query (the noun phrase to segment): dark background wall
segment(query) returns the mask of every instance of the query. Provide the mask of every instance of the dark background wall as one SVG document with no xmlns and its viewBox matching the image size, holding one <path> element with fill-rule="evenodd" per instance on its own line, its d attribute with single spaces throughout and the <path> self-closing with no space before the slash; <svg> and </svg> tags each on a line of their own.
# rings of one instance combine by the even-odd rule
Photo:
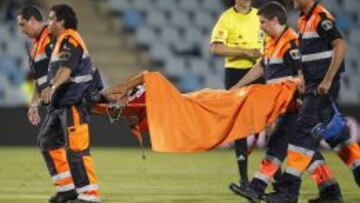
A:
<svg viewBox="0 0 360 203">
<path fill-rule="evenodd" d="M 36 140 L 38 131 L 38 127 L 32 126 L 28 121 L 26 116 L 27 108 L 0 108 L 0 146 L 30 145 L 36 145 Z M 111 125 L 106 116 L 92 116 L 91 126 L 92 140 L 92 144 L 96 146 L 138 146 L 138 143 L 136 139 L 132 134 L 126 123 L 123 121 Z M 342 107 L 344 115 L 353 117 L 360 121 L 360 108 L 356 106 Z M 144 140 L 148 140 L 146 136 Z M 148 144 L 148 141 L 144 142 Z"/>
</svg>

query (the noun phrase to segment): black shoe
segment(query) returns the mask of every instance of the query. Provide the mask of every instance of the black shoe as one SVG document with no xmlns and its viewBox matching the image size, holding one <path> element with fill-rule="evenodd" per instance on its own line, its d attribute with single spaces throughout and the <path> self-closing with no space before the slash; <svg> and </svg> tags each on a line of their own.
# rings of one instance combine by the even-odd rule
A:
<svg viewBox="0 0 360 203">
<path fill-rule="evenodd" d="M 353 174 L 356 184 L 357 182 L 358 187 L 360 187 L 360 166 L 359 166 L 353 169 Z"/>
<path fill-rule="evenodd" d="M 101 202 L 88 201 L 79 199 L 76 199 L 68 201 L 68 203 L 99 203 Z"/>
<path fill-rule="evenodd" d="M 338 183 L 336 183 L 328 186 L 320 191 L 320 194 L 318 198 L 308 200 L 308 203 L 342 203 L 343 201 L 341 192 L 340 187 Z"/>
<path fill-rule="evenodd" d="M 66 203 L 70 200 L 72 200 L 76 199 L 78 195 L 76 191 L 75 190 L 71 190 L 69 191 L 63 192 L 59 192 L 54 195 L 55 196 L 50 197 L 49 202 L 50 203 Z"/>
<path fill-rule="evenodd" d="M 234 191 L 234 192 L 242 197 L 246 198 L 250 203 L 260 203 L 260 201 L 264 199 L 262 199 L 263 193 L 259 192 L 258 192 L 251 187 L 249 186 L 251 185 L 246 186 L 242 185 L 243 186 L 239 187 L 236 185 L 230 185 L 229 188 Z"/>
<path fill-rule="evenodd" d="M 284 194 L 276 192 L 272 192 L 274 193 L 267 194 L 263 196 L 264 201 L 268 203 L 297 203 L 297 197 L 290 197 Z"/>
<path fill-rule="evenodd" d="M 231 191 L 237 195 L 239 195 L 238 190 L 238 188 L 242 187 L 246 187 L 249 186 L 249 182 L 247 181 L 240 181 L 240 184 L 232 183 L 230 183 L 228 187 Z"/>
</svg>

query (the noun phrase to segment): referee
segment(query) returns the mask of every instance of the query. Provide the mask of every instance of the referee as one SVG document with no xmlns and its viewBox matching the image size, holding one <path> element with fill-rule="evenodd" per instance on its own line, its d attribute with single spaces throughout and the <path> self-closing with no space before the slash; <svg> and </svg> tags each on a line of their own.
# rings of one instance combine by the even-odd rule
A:
<svg viewBox="0 0 360 203">
<path fill-rule="evenodd" d="M 225 88 L 229 89 L 239 81 L 251 68 L 261 56 L 260 50 L 263 48 L 264 40 L 264 35 L 260 28 L 260 24 L 256 9 L 251 6 L 252 2 L 251 0 L 235 0 L 234 4 L 235 5 L 223 12 L 214 27 L 211 36 L 211 52 L 215 55 L 221 56 L 225 58 Z M 240 186 L 248 183 L 247 162 L 247 158 L 248 154 L 247 149 L 247 139 L 243 139 L 235 141 L 235 149 L 240 176 Z"/>
</svg>

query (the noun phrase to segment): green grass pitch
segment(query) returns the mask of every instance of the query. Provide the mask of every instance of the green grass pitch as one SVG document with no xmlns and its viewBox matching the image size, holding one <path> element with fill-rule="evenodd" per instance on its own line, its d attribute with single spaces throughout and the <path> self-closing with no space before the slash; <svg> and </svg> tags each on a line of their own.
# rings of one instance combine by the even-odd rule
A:
<svg viewBox="0 0 360 203">
<path fill-rule="evenodd" d="M 205 153 L 187 154 L 165 154 L 146 151 L 147 159 L 142 161 L 140 149 L 108 148 L 93 148 L 92 153 L 95 160 L 95 166 L 100 182 L 103 203 L 226 203 L 235 203 L 248 202 L 232 194 L 227 187 L 229 183 L 238 179 L 237 170 L 235 163 L 234 152 L 230 150 L 219 150 Z M 37 148 L 7 147 L 0 147 L 0 202 L 13 203 L 44 203 L 54 191 L 41 156 Z M 351 173 L 332 152 L 324 152 L 327 161 L 341 186 L 345 202 L 360 202 L 360 190 L 354 182 Z M 300 202 L 306 202 L 306 199 L 317 196 L 317 189 L 310 179 L 308 175 L 304 175 Z M 250 158 L 250 176 L 258 167 L 259 161 L 263 155 L 263 151 L 254 151 Z"/>
</svg>

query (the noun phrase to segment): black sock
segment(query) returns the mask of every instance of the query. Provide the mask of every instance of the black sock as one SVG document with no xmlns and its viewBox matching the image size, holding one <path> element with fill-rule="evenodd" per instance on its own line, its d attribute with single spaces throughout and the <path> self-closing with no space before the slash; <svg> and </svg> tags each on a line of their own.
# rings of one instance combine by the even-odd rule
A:
<svg viewBox="0 0 360 203">
<path fill-rule="evenodd" d="M 244 139 L 240 139 L 235 141 L 234 146 L 235 144 L 235 149 L 237 161 L 240 177 L 240 182 L 247 181 L 248 181 L 248 177 L 247 162 L 248 155 L 247 148 L 247 140 L 246 138 Z"/>
<path fill-rule="evenodd" d="M 282 175 L 281 168 L 279 168 L 275 173 L 273 177 L 273 178 L 276 183 L 279 182 L 281 175 Z"/>
</svg>

